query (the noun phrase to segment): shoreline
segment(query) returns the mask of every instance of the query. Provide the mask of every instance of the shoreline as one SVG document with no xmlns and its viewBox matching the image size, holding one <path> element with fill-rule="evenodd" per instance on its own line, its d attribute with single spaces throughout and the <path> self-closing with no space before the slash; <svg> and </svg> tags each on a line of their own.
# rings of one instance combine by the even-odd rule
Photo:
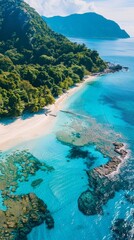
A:
<svg viewBox="0 0 134 240">
<path fill-rule="evenodd" d="M 119 174 L 120 170 L 120 169 L 124 163 L 124 162 L 128 160 L 130 155 L 130 150 L 128 148 L 126 143 L 117 142 L 113 143 L 114 147 L 114 152 L 119 155 L 114 155 L 107 163 L 98 167 L 93 170 L 96 171 L 100 178 L 101 177 L 106 177 L 110 179 L 114 178 L 115 175 Z"/>
<path fill-rule="evenodd" d="M 24 119 L 25 115 L 15 119 L 10 123 L 9 124 L 5 122 L 5 124 L 1 122 L 0 123 L 0 131 L 1 135 L 0 142 L 0 151 L 5 151 L 22 143 L 26 141 L 29 141 L 44 135 L 46 135 L 50 133 L 56 121 L 56 116 L 57 114 L 61 109 L 63 107 L 66 100 L 80 89 L 87 83 L 89 83 L 96 79 L 99 75 L 98 74 L 94 75 L 95 76 L 90 75 L 84 78 L 84 80 L 72 88 L 71 88 L 65 93 L 64 93 L 56 99 L 55 103 L 44 108 L 44 112 L 43 113 L 28 114 L 26 118 L 25 117 Z"/>
</svg>

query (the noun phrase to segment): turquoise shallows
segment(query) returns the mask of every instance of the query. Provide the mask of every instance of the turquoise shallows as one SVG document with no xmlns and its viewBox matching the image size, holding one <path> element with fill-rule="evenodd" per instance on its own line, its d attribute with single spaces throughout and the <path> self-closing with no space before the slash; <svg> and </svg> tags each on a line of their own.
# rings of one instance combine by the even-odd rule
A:
<svg viewBox="0 0 134 240">
<path fill-rule="evenodd" d="M 98 123 L 110 125 L 114 131 L 123 135 L 123 139 L 129 146 L 131 150 L 131 157 L 121 170 L 124 187 L 127 179 L 128 189 L 117 192 L 113 198 L 103 208 L 104 212 L 103 215 L 85 216 L 78 210 L 77 200 L 81 193 L 87 189 L 88 179 L 85 170 L 88 167 L 92 168 L 100 165 L 106 163 L 108 159 L 103 157 L 101 153 L 96 150 L 94 145 L 82 147 L 82 151 L 87 151 L 91 154 L 93 158 L 90 166 L 87 166 L 85 158 L 75 158 L 69 159 L 68 156 L 71 150 L 71 146 L 63 144 L 56 139 L 56 132 L 64 128 L 65 124 L 69 124 L 72 120 L 71 116 L 61 113 L 58 114 L 56 124 L 53 129 L 51 134 L 26 143 L 17 147 L 17 149 L 29 149 L 30 152 L 39 159 L 56 168 L 52 173 L 47 173 L 40 171 L 33 177 L 29 177 L 29 182 L 20 184 L 16 194 L 33 192 L 46 202 L 55 220 L 55 228 L 51 230 L 46 229 L 45 224 L 34 228 L 28 237 L 28 240 L 113 240 L 112 234 L 110 229 L 113 222 L 118 218 L 131 219 L 132 209 L 132 205 L 125 198 L 126 193 L 133 194 L 133 175 L 134 141 L 134 54 L 134 39 L 117 40 L 113 41 L 76 39 L 70 39 L 73 41 L 86 44 L 90 48 L 98 50 L 103 58 L 107 61 L 120 64 L 124 66 L 129 67 L 129 71 L 124 71 L 99 77 L 90 84 L 87 84 L 74 95 L 69 98 L 65 104 L 64 109 L 95 118 Z M 31 182 L 39 177 L 45 180 L 35 188 L 31 187 Z"/>
</svg>

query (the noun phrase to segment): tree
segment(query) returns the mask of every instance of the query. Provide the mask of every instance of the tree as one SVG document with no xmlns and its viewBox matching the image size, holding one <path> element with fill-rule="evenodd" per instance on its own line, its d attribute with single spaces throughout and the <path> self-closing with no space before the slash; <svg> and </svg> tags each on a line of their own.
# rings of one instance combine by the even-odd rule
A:
<svg viewBox="0 0 134 240">
<path fill-rule="evenodd" d="M 56 61 L 55 60 L 52 56 L 42 55 L 39 57 L 39 63 L 42 65 L 48 64 L 52 64 Z"/>
<path fill-rule="evenodd" d="M 94 65 L 92 59 L 90 57 L 86 56 L 82 57 L 80 60 L 80 64 L 85 66 L 86 69 L 91 72 Z"/>
<path fill-rule="evenodd" d="M 2 54 L 0 54 L 0 69 L 6 72 L 10 71 L 14 69 L 13 63 L 10 58 L 5 56 Z"/>
<path fill-rule="evenodd" d="M 11 59 L 14 64 L 19 64 L 23 63 L 24 57 L 24 55 L 20 53 L 18 53 L 16 49 L 9 49 L 11 50 L 7 50 L 5 53 L 5 55 Z"/>
<path fill-rule="evenodd" d="M 61 87 L 56 85 L 55 83 L 52 87 L 52 93 L 54 97 L 57 97 L 63 93 L 62 88 Z"/>
<path fill-rule="evenodd" d="M 85 74 L 85 70 L 84 66 L 73 65 L 71 69 L 72 69 L 72 71 L 80 77 L 80 81 L 81 80 L 83 79 Z"/>
<path fill-rule="evenodd" d="M 15 116 L 18 116 L 22 114 L 24 110 L 24 103 L 22 102 L 20 97 L 19 94 L 13 93 L 15 92 L 10 91 L 9 102 L 9 109 L 11 113 Z"/>
</svg>

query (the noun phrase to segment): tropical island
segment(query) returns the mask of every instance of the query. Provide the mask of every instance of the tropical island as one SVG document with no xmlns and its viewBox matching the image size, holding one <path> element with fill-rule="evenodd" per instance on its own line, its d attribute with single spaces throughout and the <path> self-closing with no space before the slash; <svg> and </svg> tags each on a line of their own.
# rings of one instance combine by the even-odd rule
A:
<svg viewBox="0 0 134 240">
<path fill-rule="evenodd" d="M 84 44 L 73 43 L 63 36 L 50 29 L 37 12 L 22 0 L 10 0 L 4 1 L 0 0 L 0 106 L 0 119 L 1 117 L 0 130 L 2 136 L 0 142 L 0 150 L 3 151 L 15 146 L 19 143 L 49 132 L 51 128 L 57 112 L 59 111 L 66 112 L 61 110 L 64 99 L 72 94 L 83 86 L 83 82 L 91 82 L 97 75 L 122 70 L 122 66 L 118 65 L 112 65 L 102 60 L 97 51 L 88 49 Z M 53 215 L 50 208 L 46 205 L 46 201 L 37 197 L 36 194 L 31 192 L 27 194 L 20 195 L 16 193 L 21 183 L 27 185 L 30 177 L 36 177 L 30 182 L 30 187 L 34 190 L 44 183 L 44 172 L 51 174 L 55 171 L 54 167 L 42 162 L 27 150 L 25 151 L 16 151 L 11 154 L 4 155 L 0 164 L 0 187 L 2 203 L 0 226 L 1 231 L 0 235 L 0 239 L 13 239 L 11 240 L 27 239 L 27 234 L 31 232 L 33 228 L 45 222 L 48 229 L 54 228 L 54 222 Z M 62 130 L 58 131 L 56 137 L 58 141 L 70 146 L 74 149 L 69 154 L 70 159 L 78 150 L 80 155 L 88 156 L 88 152 L 83 152 L 79 147 L 91 144 L 95 144 L 100 152 L 105 156 L 109 158 L 109 162 L 106 164 L 87 172 L 90 183 L 86 192 L 81 193 L 77 203 L 80 211 L 87 215 L 92 215 L 102 213 L 102 206 L 114 195 L 115 191 L 118 187 L 113 180 L 109 180 L 109 176 L 116 171 L 127 155 L 128 152 L 121 141 L 119 143 L 116 132 L 107 129 L 90 117 L 87 117 L 87 125 L 84 126 L 84 121 L 80 121 L 78 113 L 78 123 L 72 121 L 70 126 L 69 131 Z M 101 199 L 96 193 L 92 193 L 97 185 L 97 189 L 102 186 Z M 26 119 L 24 125 L 23 118 L 26 113 L 32 113 L 34 117 L 30 119 Z M 90 198 L 95 199 L 96 208 L 89 203 Z M 110 185 L 113 187 L 105 199 L 105 194 Z M 2 123 L 5 118 L 12 122 L 8 125 Z M 44 114 L 34 116 L 34 113 L 38 113 L 42 109 Z M 36 176 L 41 171 L 41 177 Z M 85 207 L 85 199 L 87 204 Z M 92 192 L 89 191 L 92 187 Z M 91 211 L 94 207 L 94 212 Z M 66 114 L 73 114 L 69 112 Z"/>
<path fill-rule="evenodd" d="M 48 24 L 48 26 L 52 28 L 55 32 L 62 34 L 68 37 L 85 38 L 89 38 L 108 39 L 129 38 L 130 38 L 129 34 L 124 30 L 121 29 L 119 25 L 115 22 L 104 17 L 96 13 L 92 12 L 87 12 L 89 13 L 79 14 L 74 14 L 67 16 L 61 17 L 63 16 L 45 17 L 43 16 L 44 21 Z"/>
<path fill-rule="evenodd" d="M 45 106 L 54 103 L 54 98 L 58 96 L 75 84 L 80 82 L 83 78 L 85 74 L 89 74 L 92 72 L 102 72 L 106 67 L 106 63 L 100 58 L 98 52 L 87 49 L 85 45 L 80 45 L 72 43 L 66 38 L 61 35 L 57 34 L 50 29 L 39 15 L 38 13 L 27 4 L 21 0 L 12 1 L 0 1 L 0 10 L 1 14 L 0 19 L 0 117 L 14 116 L 18 116 L 22 114 L 26 111 L 37 112 Z"/>
</svg>

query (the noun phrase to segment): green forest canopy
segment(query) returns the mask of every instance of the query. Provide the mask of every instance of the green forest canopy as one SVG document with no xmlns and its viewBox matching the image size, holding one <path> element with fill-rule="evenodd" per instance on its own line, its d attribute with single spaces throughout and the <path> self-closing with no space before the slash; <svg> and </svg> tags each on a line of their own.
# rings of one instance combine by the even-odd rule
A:
<svg viewBox="0 0 134 240">
<path fill-rule="evenodd" d="M 106 63 L 101 59 L 96 51 L 92 51 L 85 46 L 70 42 L 67 38 L 59 34 L 54 33 L 46 24 L 35 10 L 21 0 L 5 0 L 7 1 L 0 0 L 0 117 L 11 116 L 20 116 L 24 111 L 37 112 L 45 106 L 54 102 L 55 98 L 75 84 L 81 81 L 86 73 L 97 72 L 103 71 L 106 67 Z"/>
</svg>

